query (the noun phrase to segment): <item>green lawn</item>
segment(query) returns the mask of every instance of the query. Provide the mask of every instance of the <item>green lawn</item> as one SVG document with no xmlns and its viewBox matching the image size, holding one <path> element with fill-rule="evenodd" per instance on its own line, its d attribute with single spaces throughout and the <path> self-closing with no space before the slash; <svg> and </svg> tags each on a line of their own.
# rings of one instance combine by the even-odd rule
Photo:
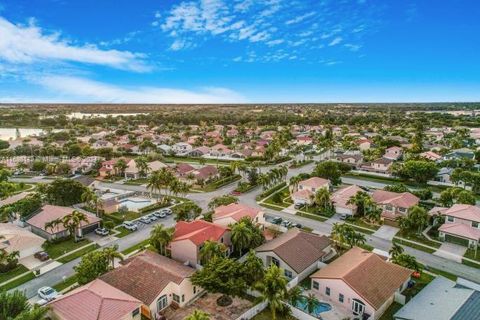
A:
<svg viewBox="0 0 480 320">
<path fill-rule="evenodd" d="M 329 219 L 326 217 L 314 214 L 301 212 L 297 211 L 296 215 L 307 218 L 322 222 L 323 222 Z"/>
<path fill-rule="evenodd" d="M 29 272 L 23 276 L 0 287 L 0 291 L 3 290 L 7 291 L 17 287 L 35 278 L 35 276 L 33 272 Z"/>
<path fill-rule="evenodd" d="M 382 226 L 378 225 L 371 224 L 358 217 L 350 217 L 346 219 L 346 221 L 347 223 L 356 225 L 357 226 L 373 230 L 374 231 L 378 230 L 378 229 Z"/>
<path fill-rule="evenodd" d="M 60 256 L 91 243 L 91 241 L 87 239 L 82 239 L 84 240 L 75 243 L 73 238 L 70 238 L 66 240 L 58 243 L 50 243 L 46 242 L 44 246 L 45 251 L 48 253 L 51 259 L 55 259 Z"/>
<path fill-rule="evenodd" d="M 476 255 L 475 254 L 475 250 L 470 248 L 468 248 L 464 256 L 466 258 L 468 258 L 479 262 L 480 264 L 480 250 L 477 250 Z"/>
<path fill-rule="evenodd" d="M 24 265 L 19 264 L 16 268 L 5 273 L 0 273 L 0 283 L 2 283 L 6 281 L 22 274 L 29 271 L 28 270 Z"/>
<path fill-rule="evenodd" d="M 117 230 L 121 233 L 119 233 L 114 237 L 120 238 L 124 237 L 130 234 L 135 231 L 133 231 L 129 230 L 123 227 L 120 227 L 115 230 Z"/>
<path fill-rule="evenodd" d="M 77 277 L 78 276 L 74 275 L 65 280 L 53 286 L 53 288 L 59 292 L 73 285 L 77 282 Z"/>
<path fill-rule="evenodd" d="M 138 179 L 132 180 L 128 180 L 123 183 L 126 185 L 140 185 L 148 183 L 148 179 L 146 178 L 140 178 Z"/>
<path fill-rule="evenodd" d="M 71 261 L 88 253 L 89 252 L 94 251 L 98 246 L 97 244 L 93 244 L 86 247 L 66 256 L 62 258 L 57 260 L 58 262 L 62 263 L 66 263 Z"/>
<path fill-rule="evenodd" d="M 146 239 L 122 251 L 120 252 L 125 255 L 126 255 L 130 253 L 136 251 L 134 250 L 140 249 L 144 247 L 149 246 L 149 239 Z"/>
<path fill-rule="evenodd" d="M 458 277 L 455 275 L 448 272 L 437 269 L 429 266 L 428 269 L 428 271 L 434 273 L 434 274 L 442 276 L 449 279 L 453 281 L 456 281 Z"/>
<path fill-rule="evenodd" d="M 410 247 L 418 250 L 426 252 L 431 254 L 435 252 L 437 250 L 427 248 L 421 245 L 414 244 L 409 242 L 403 241 L 402 240 L 398 238 L 394 238 L 391 242 L 396 243 Z"/>
<path fill-rule="evenodd" d="M 266 309 L 251 319 L 254 320 L 271 320 L 272 318 L 270 311 L 269 311 L 267 307 Z M 289 316 L 285 317 L 277 314 L 276 319 L 279 320 L 294 320 L 297 319 L 292 316 Z"/>
<path fill-rule="evenodd" d="M 433 241 L 430 240 L 426 238 L 422 235 L 419 235 L 415 233 L 408 233 L 401 231 L 399 231 L 396 235 L 396 237 L 398 237 L 409 240 L 424 244 L 435 248 L 439 248 L 441 245 L 440 243 Z"/>
<path fill-rule="evenodd" d="M 147 213 L 143 213 L 131 211 L 126 211 L 128 212 L 116 212 L 109 215 L 125 220 L 123 221 L 131 221 L 141 217 L 142 216 L 146 214 Z"/>
<path fill-rule="evenodd" d="M 395 313 L 403 307 L 400 303 L 394 302 L 390 305 L 390 306 L 384 313 L 380 318 L 379 320 L 391 320 L 395 319 L 393 317 Z"/>
</svg>

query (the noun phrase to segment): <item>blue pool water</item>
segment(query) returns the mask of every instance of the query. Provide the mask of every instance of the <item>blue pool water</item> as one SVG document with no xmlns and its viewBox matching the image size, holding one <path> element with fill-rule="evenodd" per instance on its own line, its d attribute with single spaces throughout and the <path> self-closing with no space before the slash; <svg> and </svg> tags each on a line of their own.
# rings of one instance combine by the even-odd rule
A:
<svg viewBox="0 0 480 320">
<path fill-rule="evenodd" d="M 138 198 L 126 198 L 128 199 L 120 200 L 120 204 L 121 206 L 125 206 L 131 211 L 136 211 L 153 203 L 154 201 L 148 199 Z"/>
<path fill-rule="evenodd" d="M 312 313 L 312 315 L 318 318 L 320 318 L 320 314 L 323 312 L 330 311 L 332 308 L 330 304 L 318 301 L 317 301 L 316 305 Z M 304 311 L 304 312 L 308 313 L 307 307 L 306 298 L 305 296 L 301 296 L 303 297 L 297 302 L 295 307 L 296 307 Z"/>
</svg>

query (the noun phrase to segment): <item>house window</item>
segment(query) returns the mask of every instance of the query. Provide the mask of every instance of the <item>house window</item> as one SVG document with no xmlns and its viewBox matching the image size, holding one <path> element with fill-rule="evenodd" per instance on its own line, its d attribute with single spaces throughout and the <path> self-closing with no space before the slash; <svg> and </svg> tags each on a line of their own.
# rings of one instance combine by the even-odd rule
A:
<svg viewBox="0 0 480 320">
<path fill-rule="evenodd" d="M 408 210 L 406 208 L 400 207 L 398 208 L 400 212 L 404 213 Z"/>
<path fill-rule="evenodd" d="M 180 297 L 178 295 L 174 294 L 173 295 L 173 301 L 177 302 L 178 304 L 180 301 Z"/>
<path fill-rule="evenodd" d="M 185 296 L 186 295 L 182 294 L 182 302 L 185 302 Z"/>
<path fill-rule="evenodd" d="M 196 286 L 194 286 L 193 289 L 193 293 L 196 294 Z"/>
<path fill-rule="evenodd" d="M 277 266 L 278 267 L 280 267 L 280 263 L 279 260 L 274 257 L 271 257 L 271 264 L 273 264 Z"/>
<path fill-rule="evenodd" d="M 325 294 L 328 296 L 330 296 L 330 289 L 331 288 L 327 287 L 325 289 Z"/>
<path fill-rule="evenodd" d="M 285 270 L 284 273 L 287 278 L 292 279 L 292 275 L 293 276 L 291 271 L 287 270 Z"/>
<path fill-rule="evenodd" d="M 313 281 L 312 284 L 313 284 L 313 288 L 317 290 L 319 289 L 319 283 L 315 281 Z"/>
<path fill-rule="evenodd" d="M 450 222 L 454 222 L 454 217 L 452 216 L 447 216 L 447 221 Z"/>
<path fill-rule="evenodd" d="M 472 227 L 477 228 L 479 227 L 479 223 L 475 221 L 472 221 Z"/>
<path fill-rule="evenodd" d="M 338 300 L 339 298 L 339 302 L 343 303 L 344 301 L 344 295 L 340 293 L 339 296 Z"/>
<path fill-rule="evenodd" d="M 386 211 L 393 211 L 393 206 L 389 205 L 386 205 L 385 208 Z"/>
<path fill-rule="evenodd" d="M 223 236 L 221 239 L 221 243 L 225 242 L 224 241 Z"/>
<path fill-rule="evenodd" d="M 138 308 L 136 309 L 132 312 L 132 317 L 133 317 L 137 316 L 140 312 L 140 309 Z"/>
</svg>

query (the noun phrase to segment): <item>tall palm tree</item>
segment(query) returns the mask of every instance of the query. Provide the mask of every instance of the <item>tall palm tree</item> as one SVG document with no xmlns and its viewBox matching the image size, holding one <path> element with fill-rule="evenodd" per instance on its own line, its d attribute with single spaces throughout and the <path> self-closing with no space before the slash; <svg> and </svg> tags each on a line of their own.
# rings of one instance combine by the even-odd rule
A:
<svg viewBox="0 0 480 320">
<path fill-rule="evenodd" d="M 321 188 L 315 193 L 315 196 L 314 200 L 315 204 L 321 208 L 325 211 L 329 210 L 331 207 L 330 191 L 326 188 Z"/>
<path fill-rule="evenodd" d="M 360 191 L 359 191 L 347 201 L 348 206 L 349 205 L 355 205 L 357 208 L 356 213 L 360 216 L 364 216 L 366 212 L 368 207 L 372 205 L 372 200 L 370 196 L 366 192 Z"/>
<path fill-rule="evenodd" d="M 390 248 L 389 253 L 390 255 L 392 260 L 396 260 L 399 255 L 403 254 L 404 250 L 403 247 L 396 243 L 393 243 L 392 247 Z"/>
<path fill-rule="evenodd" d="M 309 314 L 311 314 L 314 312 L 315 308 L 318 304 L 318 300 L 314 294 L 313 293 L 309 293 L 305 299 L 306 307 Z"/>
<path fill-rule="evenodd" d="M 199 310 L 194 310 L 192 314 L 183 319 L 186 320 L 210 320 L 210 318 L 209 314 L 203 311 Z"/>
<path fill-rule="evenodd" d="M 145 157 L 138 157 L 134 160 L 140 176 L 144 178 L 147 174 L 149 170 L 149 168 L 147 160 Z"/>
<path fill-rule="evenodd" d="M 300 176 L 293 176 L 292 178 L 291 176 L 289 183 L 290 181 L 290 186 L 291 190 L 290 191 L 292 192 L 296 190 L 300 181 L 302 180 Z"/>
<path fill-rule="evenodd" d="M 302 298 L 302 289 L 299 287 L 301 286 L 294 286 L 288 293 L 288 300 L 291 305 L 296 306 L 298 302 L 300 302 Z"/>
<path fill-rule="evenodd" d="M 63 221 L 61 218 L 57 218 L 46 223 L 45 224 L 44 226 L 45 230 L 49 230 L 52 232 L 53 236 L 54 239 L 55 237 L 56 232 L 53 231 L 58 231 L 60 225 L 63 225 Z"/>
<path fill-rule="evenodd" d="M 215 241 L 210 240 L 206 240 L 200 250 L 200 260 L 204 263 L 211 260 L 215 257 L 222 257 L 226 255 L 227 250 L 226 246 L 222 243 L 219 243 Z"/>
<path fill-rule="evenodd" d="M 99 217 L 99 209 L 101 201 L 100 197 L 92 190 L 89 188 L 88 188 L 82 193 L 81 198 L 82 202 L 88 203 L 88 205 L 92 206 L 95 208 L 97 217 Z"/>
<path fill-rule="evenodd" d="M 17 290 L 12 292 L 2 291 L 0 293 L 0 319 L 4 319 L 25 320 L 41 320 L 45 319 L 48 308 L 36 306 L 32 307 L 28 300 L 22 292 Z"/>
<path fill-rule="evenodd" d="M 288 295 L 287 287 L 288 281 L 280 268 L 272 264 L 266 271 L 263 281 L 259 282 L 255 285 L 255 289 L 261 294 L 258 299 L 262 302 L 267 302 L 271 313 L 271 319 L 276 320 L 276 316 L 277 312 L 283 308 L 283 301 Z"/>
<path fill-rule="evenodd" d="M 125 160 L 124 159 L 120 159 L 115 163 L 114 167 L 119 175 L 122 176 L 124 175 L 125 171 L 128 166 Z"/>
<path fill-rule="evenodd" d="M 82 222 L 88 223 L 88 220 L 86 215 L 80 211 L 74 210 L 71 214 L 64 216 L 62 220 L 62 225 L 69 231 L 70 235 L 74 236 L 75 243 L 77 240 L 77 235 L 78 237 L 77 231 L 79 227 L 80 227 Z"/>
<path fill-rule="evenodd" d="M 173 237 L 174 232 L 174 228 L 166 228 L 162 225 L 160 224 L 156 224 L 152 229 L 150 235 L 150 244 L 161 254 L 166 256 L 167 254 L 167 249 L 166 249 L 168 245 L 171 241 Z"/>
<path fill-rule="evenodd" d="M 161 186 L 162 188 L 161 182 L 162 178 L 161 177 L 161 172 L 157 170 L 158 171 L 155 171 L 149 176 L 147 184 L 147 188 L 150 192 L 150 198 L 157 190 L 158 194 L 157 201 L 158 203 L 160 201 L 161 191 Z"/>
<path fill-rule="evenodd" d="M 243 250 L 248 249 L 253 237 L 252 231 L 244 221 L 239 221 L 231 226 L 231 240 L 234 247 L 240 254 L 242 257 Z"/>
<path fill-rule="evenodd" d="M 119 248 L 117 244 L 113 245 L 115 246 L 108 247 L 103 249 L 102 251 L 105 255 L 109 262 L 110 261 L 111 262 L 111 266 L 112 270 L 114 268 L 114 264 L 115 258 L 116 258 L 123 261 L 124 258 L 122 253 L 118 252 L 118 248 Z"/>
</svg>

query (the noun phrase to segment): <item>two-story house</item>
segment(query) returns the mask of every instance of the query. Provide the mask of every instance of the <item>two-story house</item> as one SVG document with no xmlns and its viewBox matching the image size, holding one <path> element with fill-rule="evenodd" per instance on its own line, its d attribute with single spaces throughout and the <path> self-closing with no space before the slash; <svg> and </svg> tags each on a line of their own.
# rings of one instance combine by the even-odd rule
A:
<svg viewBox="0 0 480 320">
<path fill-rule="evenodd" d="M 292 194 L 292 199 L 295 204 L 310 204 L 316 192 L 322 188 L 330 189 L 330 182 L 329 180 L 317 177 L 313 177 L 299 182 L 297 186 Z"/>
<path fill-rule="evenodd" d="M 265 224 L 264 214 L 262 210 L 258 209 L 243 204 L 235 203 L 231 203 L 233 204 L 218 206 L 220 207 L 215 208 L 213 216 L 213 223 L 226 227 L 239 221 L 243 218 L 247 217 L 252 220 L 256 224 Z"/>
<path fill-rule="evenodd" d="M 184 155 L 186 154 L 193 149 L 192 145 L 188 144 L 190 143 L 183 142 L 179 142 L 175 144 L 172 147 L 173 152 L 177 155 Z"/>
<path fill-rule="evenodd" d="M 196 220 L 191 222 L 179 221 L 175 226 L 175 230 L 172 241 L 170 243 L 169 247 L 172 259 L 185 263 L 193 267 L 196 267 L 201 264 L 200 252 L 205 242 L 209 240 L 224 244 L 227 249 L 227 254 L 231 253 L 231 234 L 229 228 L 225 227 L 209 222 L 202 220 Z"/>
<path fill-rule="evenodd" d="M 391 147 L 386 149 L 385 153 L 383 157 L 387 159 L 394 160 L 394 161 L 398 160 L 402 157 L 403 153 L 403 149 L 401 147 L 393 146 Z"/>
<path fill-rule="evenodd" d="M 436 208 L 438 213 L 445 216 L 445 223 L 438 229 L 440 238 L 444 241 L 455 243 L 474 248 L 479 245 L 480 237 L 480 208 L 474 205 L 462 204 L 455 204 L 450 208 Z"/>
<path fill-rule="evenodd" d="M 418 205 L 420 199 L 416 196 L 408 192 L 400 193 L 393 192 L 381 190 L 377 190 L 372 193 L 372 198 L 375 203 L 382 208 L 382 214 L 381 216 L 385 224 L 391 224 L 395 225 L 397 217 L 406 215 L 411 207 Z"/>
</svg>

